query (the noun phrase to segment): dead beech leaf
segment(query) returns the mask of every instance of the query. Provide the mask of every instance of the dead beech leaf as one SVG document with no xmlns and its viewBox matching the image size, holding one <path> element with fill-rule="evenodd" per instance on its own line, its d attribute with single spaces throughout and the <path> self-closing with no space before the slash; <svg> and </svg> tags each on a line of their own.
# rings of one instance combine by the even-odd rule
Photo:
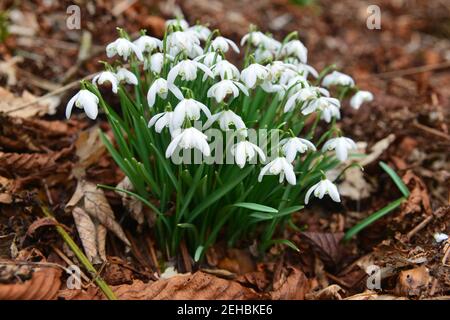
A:
<svg viewBox="0 0 450 320">
<path fill-rule="evenodd" d="M 97 232 L 96 227 L 94 223 L 90 217 L 83 209 L 79 207 L 75 207 L 72 211 L 72 213 L 77 230 L 86 255 L 90 261 L 96 261 L 98 253 L 97 246 L 97 238 L 96 234 Z"/>
<path fill-rule="evenodd" d="M 342 300 L 342 294 L 346 291 L 340 287 L 340 286 L 336 284 L 332 284 L 316 292 L 314 292 L 306 294 L 306 299 L 309 300 Z"/>
<path fill-rule="evenodd" d="M 11 116 L 23 118 L 31 118 L 29 117 L 48 115 L 46 114 L 52 115 L 56 113 L 56 109 L 60 103 L 59 99 L 54 99 L 56 98 L 42 100 L 37 103 L 32 103 L 38 98 L 27 91 L 24 91 L 20 97 L 15 96 L 14 94 L 2 87 L 0 87 L 0 112 L 4 112 L 7 113 Z"/>
<path fill-rule="evenodd" d="M 67 147 L 59 151 L 46 153 L 34 153 L 30 154 L 26 153 L 10 153 L 0 152 L 0 172 L 9 173 L 13 171 L 15 175 L 24 176 L 32 174 L 44 175 L 48 173 L 53 173 L 61 171 L 67 171 L 67 168 L 62 165 L 72 155 L 73 151 L 73 147 Z"/>
<path fill-rule="evenodd" d="M 413 269 L 401 271 L 399 275 L 397 285 L 395 289 L 395 293 L 402 296 L 419 296 L 422 291 L 426 289 L 430 281 L 429 270 L 425 266 L 421 266 Z"/>
<path fill-rule="evenodd" d="M 343 300 L 406 300 L 408 299 L 404 297 L 400 297 L 392 295 L 384 294 L 380 294 L 374 291 L 367 290 L 365 292 L 353 295 L 346 298 Z"/>
<path fill-rule="evenodd" d="M 183 274 L 174 276 L 167 279 L 161 279 L 154 282 L 144 283 L 140 280 L 136 280 L 130 285 L 123 285 L 112 287 L 112 289 L 118 298 L 124 300 L 239 300 L 258 299 L 262 297 L 252 289 L 244 287 L 235 281 L 227 280 L 210 275 L 199 271 L 193 274 Z"/>
<path fill-rule="evenodd" d="M 347 169 L 345 173 L 345 177 L 339 185 L 339 191 L 342 196 L 348 197 L 353 200 L 359 200 L 363 199 L 368 198 L 373 190 L 373 187 L 365 180 L 364 176 L 364 172 L 358 167 L 352 167 Z"/>
<path fill-rule="evenodd" d="M 396 221 L 401 221 L 407 214 L 421 213 L 423 209 L 427 215 L 432 215 L 432 210 L 429 195 L 425 183 L 417 176 L 410 170 L 408 170 L 402 179 L 409 188 L 410 192 L 410 195 L 405 203 L 402 207 L 401 213 L 396 219 Z"/>
<path fill-rule="evenodd" d="M 95 286 L 91 286 L 86 289 L 67 289 L 59 290 L 57 297 L 58 299 L 67 300 L 99 300 L 102 298 L 101 293 L 99 293 L 99 288 Z"/>
<path fill-rule="evenodd" d="M 79 180 L 75 191 L 72 197 L 66 205 L 66 210 L 72 210 L 76 225 L 87 254 L 95 261 L 98 254 L 100 259 L 105 260 L 106 256 L 105 248 L 106 242 L 106 231 L 108 230 L 112 232 L 128 246 L 131 245 L 120 225 L 115 219 L 114 214 L 102 190 L 98 189 L 96 185 L 85 180 Z M 96 250 L 93 249 L 94 242 Z M 74 214 L 73 211 L 78 208 Z"/>
<path fill-rule="evenodd" d="M 36 220 L 29 226 L 27 231 L 26 234 L 27 236 L 31 236 L 38 228 L 45 226 L 54 226 L 58 225 L 62 226 L 53 218 L 49 217 L 44 217 Z"/>
<path fill-rule="evenodd" d="M 288 267 L 289 273 L 288 275 L 283 274 L 278 281 L 274 285 L 274 290 L 270 293 L 271 299 L 276 300 L 302 300 L 305 298 L 305 294 L 309 288 L 308 280 L 304 273 L 300 270 L 292 267 Z"/>
<path fill-rule="evenodd" d="M 85 175 L 85 170 L 92 165 L 98 163 L 99 159 L 102 157 L 106 150 L 104 145 L 100 139 L 99 129 L 98 125 L 93 127 L 80 133 L 75 144 L 76 149 L 76 153 L 78 160 L 74 169 L 74 175 L 80 178 Z"/>
<path fill-rule="evenodd" d="M 137 221 L 139 225 L 143 224 L 145 219 L 144 212 L 145 209 L 141 201 L 136 198 L 129 195 L 120 191 L 116 191 L 121 197 L 122 203 L 129 213 L 132 218 Z M 117 186 L 117 188 L 129 191 L 135 191 L 132 184 L 128 177 L 124 177 L 124 178 Z"/>
<path fill-rule="evenodd" d="M 342 232 L 336 233 L 310 232 L 302 232 L 301 234 L 306 241 L 312 245 L 313 249 L 319 256 L 323 261 L 326 264 L 330 266 L 334 266 L 339 263 L 342 256 L 342 247 L 340 243 L 344 235 Z"/>
<path fill-rule="evenodd" d="M 0 300 L 51 300 L 55 298 L 61 285 L 61 270 L 53 267 L 47 267 L 35 269 L 31 279 L 26 281 L 12 284 L 0 284 Z"/>
</svg>

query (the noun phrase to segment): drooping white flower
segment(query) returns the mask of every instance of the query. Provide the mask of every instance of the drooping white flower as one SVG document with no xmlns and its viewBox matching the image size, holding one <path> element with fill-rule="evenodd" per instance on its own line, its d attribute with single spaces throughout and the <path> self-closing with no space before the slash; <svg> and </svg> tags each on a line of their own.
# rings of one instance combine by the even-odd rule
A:
<svg viewBox="0 0 450 320">
<path fill-rule="evenodd" d="M 208 67 L 210 68 L 217 63 L 223 60 L 222 56 L 219 53 L 215 52 L 208 52 L 208 53 L 201 55 L 195 58 L 194 60 L 202 63 Z"/>
<path fill-rule="evenodd" d="M 369 102 L 373 101 L 373 97 L 374 98 L 372 93 L 368 91 L 366 91 L 360 90 L 362 91 L 358 91 L 350 100 L 350 104 L 352 108 L 356 109 L 356 110 L 360 108 L 361 105 L 365 102 Z"/>
<path fill-rule="evenodd" d="M 348 75 L 345 74 L 338 71 L 333 71 L 333 72 L 325 76 L 323 80 L 322 81 L 322 86 L 329 88 L 329 87 L 338 85 L 343 86 L 354 86 L 354 82 L 353 78 Z"/>
<path fill-rule="evenodd" d="M 244 94 L 248 96 L 249 94 L 247 89 L 244 85 L 239 82 L 232 80 L 223 80 L 213 85 L 208 91 L 206 96 L 210 98 L 214 97 L 218 103 L 222 102 L 228 95 L 232 94 L 234 98 L 239 97 L 239 90 L 241 90 Z"/>
<path fill-rule="evenodd" d="M 184 149 L 190 149 L 194 148 L 200 151 L 206 156 L 210 156 L 210 148 L 207 141 L 207 136 L 197 129 L 193 127 L 189 128 L 180 130 L 178 134 L 173 138 L 166 150 L 166 158 L 170 158 L 178 146 Z"/>
<path fill-rule="evenodd" d="M 270 75 L 270 72 L 268 68 L 259 64 L 255 63 L 250 65 L 241 72 L 241 80 L 247 87 L 248 88 L 254 88 L 258 82 L 263 82 L 269 79 Z"/>
<path fill-rule="evenodd" d="M 208 119 L 212 117 L 209 109 L 202 103 L 193 99 L 182 99 L 177 105 L 174 110 L 174 113 L 172 121 L 172 126 L 176 129 L 181 128 L 185 120 L 200 120 L 200 110 L 206 115 Z"/>
<path fill-rule="evenodd" d="M 318 87 L 307 87 L 301 89 L 295 93 L 288 99 L 284 108 L 284 112 L 288 112 L 292 110 L 295 106 L 297 102 L 307 102 L 313 100 L 317 100 L 319 99 L 321 94 L 325 95 L 329 92 L 322 88 Z M 315 108 L 314 110 L 308 113 L 304 113 L 305 115 L 310 113 L 316 110 Z M 316 106 L 317 109 L 320 106 Z"/>
<path fill-rule="evenodd" d="M 163 99 L 167 99 L 168 92 L 169 90 L 180 100 L 184 99 L 183 95 L 179 89 L 174 85 L 173 85 L 169 87 L 167 82 L 166 80 L 162 78 L 157 78 L 153 83 L 149 89 L 147 95 L 147 99 L 149 107 L 152 107 L 155 103 L 156 99 L 156 95 Z"/>
<path fill-rule="evenodd" d="M 340 102 L 338 99 L 329 97 L 320 97 L 320 98 L 309 100 L 305 106 L 301 109 L 302 114 L 307 115 L 318 110 L 322 112 L 322 117 L 325 121 L 330 122 L 332 116 L 333 117 L 340 118 L 340 114 L 339 110 L 340 106 Z"/>
<path fill-rule="evenodd" d="M 434 233 L 433 236 L 436 242 L 439 243 L 447 240 L 450 237 L 447 234 L 443 233 Z"/>
<path fill-rule="evenodd" d="M 86 113 L 86 114 L 90 119 L 95 120 L 98 114 L 98 106 L 99 100 L 97 96 L 91 92 L 85 89 L 82 89 L 70 99 L 67 105 L 66 110 L 66 118 L 69 119 L 74 105 L 78 108 L 83 109 Z"/>
<path fill-rule="evenodd" d="M 225 53 L 228 52 L 228 51 L 230 47 L 237 53 L 241 52 L 240 51 L 237 45 L 231 40 L 227 38 L 221 36 L 217 36 L 211 43 L 211 48 L 216 51 L 220 50 L 221 51 Z"/>
<path fill-rule="evenodd" d="M 259 31 L 253 31 L 243 36 L 241 40 L 241 46 L 242 46 L 249 41 L 250 41 L 251 44 L 256 47 L 261 45 L 268 42 L 267 41 L 267 40 L 269 37 L 263 33 Z"/>
<path fill-rule="evenodd" d="M 160 74 L 162 70 L 164 63 L 164 54 L 159 52 L 152 54 L 149 60 L 147 57 L 144 61 L 144 70 L 150 70 L 156 74 Z M 168 61 L 172 61 L 174 59 L 171 55 L 167 54 L 166 53 L 166 58 Z"/>
<path fill-rule="evenodd" d="M 165 112 L 159 113 L 153 116 L 150 120 L 148 124 L 149 129 L 150 128 L 155 125 L 155 131 L 160 134 L 162 130 L 167 126 L 172 133 L 173 129 L 171 126 L 173 116 L 173 112 L 171 111 L 167 111 Z"/>
<path fill-rule="evenodd" d="M 310 73 L 316 80 L 319 76 L 319 74 L 315 68 L 307 64 L 303 63 L 299 63 L 295 64 L 297 68 L 297 71 L 301 73 L 306 79 Z"/>
<path fill-rule="evenodd" d="M 208 76 L 212 78 L 214 77 L 213 74 L 209 68 L 203 64 L 199 62 L 191 60 L 183 60 L 176 65 L 169 71 L 167 79 L 169 86 L 174 83 L 177 76 L 181 76 L 182 80 L 188 81 L 192 81 L 196 79 L 197 75 L 198 69 L 200 69 Z"/>
<path fill-rule="evenodd" d="M 159 39 L 147 35 L 143 35 L 133 42 L 139 49 L 140 49 L 142 53 L 146 52 L 151 53 L 156 49 L 162 50 L 162 41 Z"/>
<path fill-rule="evenodd" d="M 257 181 L 261 182 L 264 175 L 280 175 L 279 182 L 282 183 L 285 177 L 289 184 L 296 185 L 296 177 L 294 171 L 293 165 L 284 157 L 277 157 L 272 161 L 262 168 Z"/>
<path fill-rule="evenodd" d="M 328 123 L 330 123 L 333 117 L 339 120 L 341 118 L 340 109 L 336 104 L 330 103 L 325 103 L 320 107 L 321 113 L 321 120 L 323 120 Z"/>
<path fill-rule="evenodd" d="M 298 152 L 299 153 L 304 153 L 308 151 L 309 150 L 315 151 L 316 149 L 314 145 L 308 140 L 301 138 L 297 137 L 293 137 L 291 138 L 287 138 L 280 141 L 280 145 L 282 146 L 282 150 L 286 157 L 287 161 L 292 162 L 293 162 Z"/>
<path fill-rule="evenodd" d="M 344 137 L 336 137 L 338 138 L 333 138 L 329 140 L 323 145 L 322 150 L 322 151 L 326 151 L 335 150 L 336 156 L 339 160 L 343 162 L 344 161 L 348 158 L 348 151 L 356 149 L 357 147 L 355 143 L 352 139 Z"/>
<path fill-rule="evenodd" d="M 200 40 L 195 33 L 186 31 L 179 31 L 171 33 L 167 37 L 166 44 L 168 53 L 173 56 L 175 56 L 181 52 L 185 52 L 190 58 L 193 58 L 203 54 L 203 50 L 200 46 Z"/>
<path fill-rule="evenodd" d="M 124 68 L 119 68 L 117 72 L 116 73 L 116 77 L 119 82 L 121 82 L 123 81 L 129 84 L 136 85 L 138 85 L 138 80 L 134 73 Z"/>
<path fill-rule="evenodd" d="M 273 59 L 274 55 L 275 54 L 271 51 L 262 47 L 260 47 L 256 49 L 254 53 L 255 59 L 256 62 L 260 63 L 268 61 Z"/>
<path fill-rule="evenodd" d="M 237 165 L 242 169 L 247 161 L 251 161 L 257 154 L 263 162 L 267 159 L 264 152 L 256 145 L 248 141 L 241 141 L 232 146 L 231 151 L 232 155 L 235 157 L 235 161 Z"/>
<path fill-rule="evenodd" d="M 340 202 L 340 196 L 337 187 L 330 180 L 326 179 L 322 179 L 322 180 L 314 185 L 310 188 L 308 190 L 305 197 L 305 204 L 308 204 L 310 197 L 312 194 L 316 197 L 320 199 L 322 199 L 327 193 L 331 198 L 332 200 L 336 202 Z"/>
<path fill-rule="evenodd" d="M 170 19 L 166 20 L 165 25 L 166 29 L 167 28 L 171 26 L 175 26 L 181 28 L 181 30 L 185 30 L 189 28 L 189 24 L 188 23 L 185 19 L 178 18 L 176 19 Z"/>
<path fill-rule="evenodd" d="M 117 94 L 119 81 L 114 73 L 109 71 L 105 71 L 98 74 L 93 78 L 92 82 L 93 84 L 102 85 L 106 82 L 108 82 L 111 84 L 112 92 L 116 94 Z"/>
<path fill-rule="evenodd" d="M 211 33 L 211 30 L 205 26 L 201 25 L 194 25 L 196 26 L 192 26 L 187 29 L 187 32 L 191 32 L 199 39 L 203 41 L 206 41 L 209 37 Z"/>
<path fill-rule="evenodd" d="M 292 56 L 296 57 L 299 61 L 303 63 L 307 63 L 307 56 L 308 50 L 300 40 L 292 40 L 285 44 L 284 44 L 281 50 L 281 54 L 284 56 Z"/>
<path fill-rule="evenodd" d="M 283 73 L 287 70 L 297 71 L 296 70 L 296 66 L 291 64 L 280 61 L 273 61 L 272 63 L 267 66 L 267 67 L 270 71 L 271 77 L 273 81 L 279 81 Z"/>
<path fill-rule="evenodd" d="M 245 123 L 239 115 L 230 110 L 225 110 L 211 116 L 211 118 L 205 123 L 204 127 L 207 128 L 214 122 L 218 122 L 220 128 L 224 131 L 230 130 L 230 126 L 233 124 L 242 136 L 247 136 L 246 127 Z"/>
<path fill-rule="evenodd" d="M 240 72 L 239 72 L 238 68 L 231 63 L 225 60 L 223 60 L 218 62 L 211 68 L 212 74 L 213 72 L 214 77 L 219 76 L 223 80 L 227 79 L 232 80 L 238 80 L 240 76 Z M 204 78 L 205 79 L 206 78 L 206 74 L 205 73 Z"/>
<path fill-rule="evenodd" d="M 107 45 L 106 50 L 106 52 L 109 59 L 117 54 L 122 57 L 126 62 L 133 51 L 139 61 L 143 61 L 143 55 L 139 47 L 130 41 L 124 38 L 118 38 L 113 42 Z"/>
</svg>

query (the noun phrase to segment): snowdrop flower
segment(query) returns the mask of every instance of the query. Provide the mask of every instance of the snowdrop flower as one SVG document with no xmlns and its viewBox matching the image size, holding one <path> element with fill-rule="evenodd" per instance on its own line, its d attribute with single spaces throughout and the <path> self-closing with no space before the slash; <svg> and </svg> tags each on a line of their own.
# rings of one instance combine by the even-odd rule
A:
<svg viewBox="0 0 450 320">
<path fill-rule="evenodd" d="M 95 120 L 98 114 L 98 106 L 99 100 L 97 96 L 91 92 L 85 89 L 82 89 L 75 95 L 70 99 L 67 105 L 66 110 L 66 118 L 69 119 L 74 105 L 78 108 L 83 109 L 86 113 L 86 114 L 90 119 Z"/>
<path fill-rule="evenodd" d="M 316 80 L 319 76 L 319 74 L 316 69 L 309 65 L 304 63 L 298 63 L 297 65 L 296 63 L 297 71 L 300 72 L 306 79 L 310 73 Z"/>
<path fill-rule="evenodd" d="M 333 117 L 339 120 L 341 116 L 339 106 L 335 105 L 337 104 L 329 103 L 325 103 L 321 108 L 320 106 L 321 114 L 321 120 L 323 120 L 328 123 L 330 123 Z"/>
<path fill-rule="evenodd" d="M 363 90 L 359 91 L 351 98 L 350 103 L 351 107 L 357 110 L 358 109 L 359 109 L 363 102 L 369 102 L 373 100 L 373 95 L 371 92 L 367 91 L 361 91 Z"/>
<path fill-rule="evenodd" d="M 183 124 L 186 119 L 191 120 L 200 120 L 200 111 L 204 112 L 208 119 L 211 118 L 211 114 L 208 108 L 202 103 L 193 99 L 182 99 L 177 105 L 174 110 L 172 122 L 172 126 L 176 129 L 181 128 Z"/>
<path fill-rule="evenodd" d="M 328 194 L 331 198 L 332 200 L 336 202 L 340 202 L 340 196 L 337 187 L 330 180 L 326 179 L 322 179 L 322 180 L 311 187 L 307 192 L 305 198 L 305 204 L 308 204 L 310 197 L 312 194 L 316 197 L 320 199 L 322 199 L 324 195 Z"/>
<path fill-rule="evenodd" d="M 249 41 L 251 41 L 251 44 L 256 47 L 262 44 L 267 43 L 268 36 L 267 36 L 263 33 L 259 31 L 253 31 L 243 36 L 243 37 L 241 40 L 241 46 L 242 46 Z"/>
<path fill-rule="evenodd" d="M 211 47 L 216 51 L 220 50 L 221 51 L 225 53 L 228 52 L 228 51 L 230 47 L 237 53 L 241 52 L 240 51 L 236 44 L 231 40 L 227 38 L 221 36 L 217 36 L 211 43 Z"/>
<path fill-rule="evenodd" d="M 164 63 L 164 57 L 163 53 L 156 52 L 148 59 L 146 58 L 144 61 L 144 70 L 150 70 L 156 74 L 160 74 L 162 70 Z M 172 61 L 174 58 L 168 54 L 166 54 L 166 59 Z"/>
<path fill-rule="evenodd" d="M 205 65 L 210 68 L 217 63 L 223 60 L 222 56 L 216 52 L 208 52 L 208 53 L 201 55 L 195 58 L 194 61 L 200 61 Z"/>
<path fill-rule="evenodd" d="M 194 25 L 196 26 L 189 27 L 187 30 L 187 32 L 191 32 L 199 39 L 205 41 L 208 39 L 211 33 L 211 30 L 208 28 L 202 25 Z"/>
<path fill-rule="evenodd" d="M 156 99 L 156 95 L 163 99 L 167 99 L 168 92 L 169 90 L 180 100 L 184 99 L 183 95 L 179 89 L 174 85 L 173 85 L 169 87 L 167 82 L 166 80 L 162 78 L 157 78 L 153 83 L 149 89 L 147 95 L 147 99 L 149 107 L 152 107 L 155 103 Z"/>
<path fill-rule="evenodd" d="M 210 98 L 214 97 L 218 103 L 223 101 L 227 95 L 232 94 L 234 98 L 238 97 L 239 93 L 239 88 L 245 95 L 249 95 L 247 88 L 242 84 L 236 81 L 230 80 L 223 80 L 213 85 L 208 91 L 206 96 Z"/>
<path fill-rule="evenodd" d="M 175 26 L 180 28 L 183 30 L 184 30 L 188 29 L 189 25 L 187 21 L 184 19 L 167 19 L 165 23 L 165 27 L 168 28 L 171 26 Z"/>
<path fill-rule="evenodd" d="M 268 68 L 259 64 L 255 63 L 250 65 L 242 71 L 241 76 L 241 80 L 247 87 L 248 88 L 253 88 L 256 86 L 257 82 L 263 82 L 269 79 L 270 75 L 270 72 Z"/>
<path fill-rule="evenodd" d="M 169 85 L 173 84 L 177 76 L 181 76 L 182 80 L 191 81 L 195 80 L 197 77 L 197 72 L 199 68 L 208 76 L 212 78 L 214 77 L 210 69 L 203 64 L 199 62 L 191 60 L 184 60 L 180 62 L 170 70 L 167 79 Z"/>
<path fill-rule="evenodd" d="M 439 243 L 447 240 L 450 237 L 447 234 L 443 233 L 435 233 L 433 236 L 436 242 Z"/>
<path fill-rule="evenodd" d="M 323 145 L 322 150 L 322 151 L 326 151 L 335 150 L 336 156 L 342 162 L 346 160 L 348 156 L 348 150 L 356 149 L 356 145 L 354 141 L 352 139 L 344 137 L 336 137 L 338 138 L 333 138 L 329 140 Z"/>
<path fill-rule="evenodd" d="M 133 51 L 134 52 L 137 58 L 141 61 L 143 61 L 143 55 L 141 51 L 138 46 L 128 40 L 124 38 L 118 38 L 113 42 L 107 45 L 106 49 L 107 57 L 110 58 L 116 55 L 117 54 L 122 57 L 126 62 Z"/>
<path fill-rule="evenodd" d="M 272 161 L 265 166 L 264 166 L 259 175 L 258 180 L 260 183 L 264 175 L 280 175 L 279 182 L 282 183 L 285 177 L 289 184 L 296 185 L 296 178 L 292 164 L 284 157 L 278 157 Z"/>
<path fill-rule="evenodd" d="M 354 86 L 354 82 L 353 78 L 343 73 L 337 71 L 333 71 L 332 73 L 325 76 L 322 82 L 323 86 L 328 88 L 329 87 L 338 85 L 345 86 Z"/>
<path fill-rule="evenodd" d="M 313 151 L 317 151 L 314 145 L 308 140 L 296 137 L 291 137 L 293 138 L 287 138 L 280 141 L 280 145 L 282 146 L 282 150 L 286 157 L 287 161 L 292 162 L 293 162 L 295 158 L 297 153 L 304 153 L 308 151 L 308 149 Z"/>
<path fill-rule="evenodd" d="M 295 56 L 300 62 L 305 63 L 307 62 L 307 54 L 308 50 L 300 40 L 292 40 L 287 43 L 282 47 L 281 54 L 285 56 Z"/>
<path fill-rule="evenodd" d="M 246 126 L 242 118 L 232 111 L 230 110 L 226 110 L 215 114 L 211 116 L 211 118 L 206 122 L 204 127 L 207 128 L 214 122 L 218 122 L 220 128 L 224 131 L 230 130 L 230 125 L 234 125 L 236 129 L 240 132 L 242 136 L 247 137 Z"/>
<path fill-rule="evenodd" d="M 320 97 L 320 98 L 309 100 L 306 106 L 301 110 L 302 114 L 307 115 L 318 110 L 322 112 L 322 119 L 325 119 L 325 121 L 330 122 L 332 116 L 334 116 L 339 119 L 340 118 L 340 114 L 339 110 L 340 106 L 340 102 L 338 99 L 329 97 Z"/>
<path fill-rule="evenodd" d="M 218 62 L 213 66 L 211 70 L 214 76 L 214 77 L 219 75 L 222 80 L 228 79 L 237 80 L 239 79 L 240 75 L 238 68 L 231 63 L 225 60 L 223 60 Z M 206 73 L 203 78 L 206 79 Z"/>
<path fill-rule="evenodd" d="M 195 33 L 186 31 L 186 32 L 182 31 L 178 31 L 172 33 L 167 36 L 167 48 L 170 55 L 175 56 L 181 52 L 186 52 L 190 58 L 196 57 L 202 54 L 204 50 L 200 46 L 200 41 L 197 37 Z"/>
<path fill-rule="evenodd" d="M 113 93 L 117 94 L 119 81 L 114 73 L 109 71 L 105 71 L 98 74 L 93 78 L 92 83 L 95 84 L 102 85 L 106 82 L 108 82 L 111 84 L 112 90 Z"/>
<path fill-rule="evenodd" d="M 134 73 L 124 68 L 119 68 L 119 69 L 116 73 L 116 77 L 119 82 L 124 81 L 129 84 L 136 85 L 138 85 L 138 80 Z"/>
<path fill-rule="evenodd" d="M 266 67 L 270 68 L 269 69 L 271 74 L 271 78 L 274 80 L 279 80 L 284 72 L 289 69 L 295 71 L 296 71 L 296 69 L 295 65 L 294 65 L 280 61 L 275 61 Z"/>
<path fill-rule="evenodd" d="M 306 101 L 307 102 L 313 100 L 318 100 L 321 94 L 325 95 L 329 94 L 327 93 L 329 92 L 322 88 L 318 87 L 309 87 L 301 89 L 299 91 L 295 93 L 288 99 L 284 108 L 284 113 L 291 111 L 295 106 L 297 102 L 302 101 Z M 310 108 L 314 110 L 308 113 L 303 113 L 306 115 L 316 110 L 319 106 L 314 106 Z"/>
<path fill-rule="evenodd" d="M 193 127 L 181 130 L 179 134 L 174 137 L 170 143 L 166 151 L 166 158 L 170 158 L 178 146 L 184 149 L 190 149 L 195 148 L 202 152 L 204 156 L 210 156 L 210 148 L 207 141 L 207 136 L 197 129 Z"/>
<path fill-rule="evenodd" d="M 148 124 L 149 129 L 150 128 L 155 125 L 155 130 L 157 133 L 161 133 L 161 132 L 165 127 L 169 127 L 169 128 L 171 132 L 173 131 L 171 127 L 172 120 L 173 116 L 173 112 L 169 111 L 159 113 L 153 116 L 150 120 Z"/>
<path fill-rule="evenodd" d="M 156 49 L 162 50 L 162 45 L 163 45 L 161 40 L 147 35 L 143 35 L 133 42 L 140 50 L 143 53 L 147 52 L 150 53 L 154 51 Z"/>
<path fill-rule="evenodd" d="M 247 161 L 251 161 L 257 154 L 263 162 L 267 159 L 264 152 L 256 145 L 248 141 L 241 141 L 236 144 L 231 148 L 231 152 L 235 159 L 236 164 L 242 169 Z"/>
<path fill-rule="evenodd" d="M 274 55 L 271 51 L 266 49 L 262 47 L 256 49 L 254 53 L 256 62 L 260 63 L 273 59 Z"/>
</svg>

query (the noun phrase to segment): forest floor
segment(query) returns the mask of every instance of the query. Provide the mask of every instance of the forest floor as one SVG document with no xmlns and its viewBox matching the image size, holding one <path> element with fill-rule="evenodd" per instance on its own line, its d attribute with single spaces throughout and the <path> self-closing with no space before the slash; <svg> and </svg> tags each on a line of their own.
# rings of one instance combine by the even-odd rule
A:
<svg viewBox="0 0 450 320">
<path fill-rule="evenodd" d="M 275 245 L 263 259 L 255 259 L 251 245 L 230 249 L 220 243 L 208 252 L 206 262 L 196 266 L 184 250 L 173 262 L 179 274 L 169 278 L 160 268 L 161 253 L 145 226 L 128 221 L 120 195 L 107 190 L 102 200 L 111 207 L 131 244 L 129 251 L 115 235 L 107 234 L 105 251 L 106 261 L 95 267 L 120 299 L 450 299 L 450 239 L 439 243 L 433 238 L 436 233 L 450 234 L 450 26 L 450 5 L 446 1 L 408 0 L 350 1 L 318 0 L 307 6 L 300 6 L 286 0 L 259 1 L 241 0 L 194 0 L 140 3 L 136 1 L 83 1 L 81 30 L 66 29 L 66 9 L 70 1 L 47 2 L 37 1 L 4 1 L 0 10 L 9 9 L 9 22 L 0 14 L 0 26 L 8 22 L 9 35 L 0 45 L 0 298 L 47 299 L 105 299 L 84 269 L 82 290 L 67 289 L 65 267 L 78 262 L 54 227 L 62 227 L 80 244 L 71 211 L 64 210 L 78 184 L 74 170 L 80 166 L 85 169 L 90 183 L 117 185 L 124 176 L 98 141 L 96 127 L 109 131 L 107 121 L 91 122 L 81 114 L 67 122 L 63 117 L 66 101 L 78 88 L 78 80 L 102 69 L 99 60 L 106 60 L 104 46 L 116 38 L 116 25 L 133 34 L 146 27 L 151 35 L 162 36 L 165 20 L 181 13 L 192 24 L 198 21 L 220 29 L 224 36 L 239 41 L 251 24 L 280 38 L 296 29 L 309 51 L 309 64 L 320 70 L 332 63 L 354 78 L 359 87 L 374 93 L 375 100 L 356 111 L 346 108 L 341 126 L 369 156 L 365 160 L 363 173 L 347 174 L 340 188 L 344 197 L 341 205 L 316 203 L 296 215 L 296 225 L 305 225 L 305 231 L 285 230 L 283 235 L 302 249 L 298 252 Z M 393 181 L 378 165 L 379 160 L 388 163 L 404 181 L 412 193 L 402 206 L 366 228 L 348 243 L 341 242 L 344 232 L 356 223 L 401 196 Z M 366 27 L 367 7 L 373 2 L 381 7 L 381 30 L 371 30 Z M 381 272 L 381 286 L 368 287 L 367 268 L 373 266 Z M 42 207 L 45 203 L 58 220 L 43 217 Z"/>
</svg>

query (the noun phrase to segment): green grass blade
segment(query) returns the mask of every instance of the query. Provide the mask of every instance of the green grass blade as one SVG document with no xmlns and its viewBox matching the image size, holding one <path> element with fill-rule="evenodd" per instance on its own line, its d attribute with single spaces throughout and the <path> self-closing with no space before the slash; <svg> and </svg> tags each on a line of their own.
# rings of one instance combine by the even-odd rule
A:
<svg viewBox="0 0 450 320">
<path fill-rule="evenodd" d="M 402 202 L 407 200 L 403 197 L 392 202 L 386 206 L 379 210 L 374 213 L 357 224 L 347 231 L 343 239 L 344 240 L 346 241 L 350 239 L 355 235 L 368 226 L 384 216 L 398 207 L 402 204 Z"/>
<path fill-rule="evenodd" d="M 398 176 L 394 170 L 385 163 L 381 161 L 380 160 L 379 164 L 382 168 L 392 179 L 396 185 L 405 197 L 409 197 L 410 192 L 406 185 L 403 183 L 402 179 Z"/>
<path fill-rule="evenodd" d="M 259 212 L 270 213 L 274 214 L 278 213 L 278 210 L 274 208 L 267 206 L 255 203 L 246 202 L 243 202 L 239 203 L 235 203 L 233 206 L 244 208 L 255 211 Z"/>
</svg>

